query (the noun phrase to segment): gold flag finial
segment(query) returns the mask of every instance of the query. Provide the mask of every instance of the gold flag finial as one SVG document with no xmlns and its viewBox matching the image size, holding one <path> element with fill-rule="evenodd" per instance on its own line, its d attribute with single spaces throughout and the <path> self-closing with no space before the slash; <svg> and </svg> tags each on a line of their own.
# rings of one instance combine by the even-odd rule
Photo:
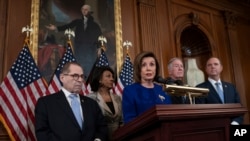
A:
<svg viewBox="0 0 250 141">
<path fill-rule="evenodd" d="M 27 26 L 22 28 L 22 33 L 26 32 L 25 44 L 29 45 L 29 40 L 30 34 L 33 30 L 28 24 Z"/>
<path fill-rule="evenodd" d="M 74 31 L 69 28 L 70 29 L 66 29 L 64 33 L 68 38 L 67 42 L 70 46 L 74 53 L 74 50 L 72 46 L 71 37 L 75 37 L 75 35 Z"/>
<path fill-rule="evenodd" d="M 132 47 L 132 43 L 130 41 L 126 40 L 127 41 L 123 42 L 123 47 L 126 47 L 126 51 L 128 55 L 129 48 Z"/>
<path fill-rule="evenodd" d="M 98 39 L 99 42 L 101 42 L 101 47 L 104 47 L 104 43 L 107 43 L 107 41 L 105 37 L 103 36 L 99 36 Z"/>
<path fill-rule="evenodd" d="M 71 40 L 71 37 L 75 37 L 75 35 L 74 31 L 69 28 L 70 29 L 66 29 L 64 34 L 68 37 L 68 40 Z"/>
<path fill-rule="evenodd" d="M 106 50 L 105 44 L 107 43 L 107 39 L 103 36 L 99 36 L 98 39 L 98 40 L 101 44 L 101 46 L 102 47 L 98 48 L 97 53 L 99 57 L 103 49 L 103 51 L 107 51 Z"/>
</svg>

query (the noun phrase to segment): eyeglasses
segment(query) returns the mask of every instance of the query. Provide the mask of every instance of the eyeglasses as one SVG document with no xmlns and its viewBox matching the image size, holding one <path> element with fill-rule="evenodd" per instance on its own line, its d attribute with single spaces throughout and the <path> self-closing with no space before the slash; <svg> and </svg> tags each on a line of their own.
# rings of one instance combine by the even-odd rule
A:
<svg viewBox="0 0 250 141">
<path fill-rule="evenodd" d="M 73 77 L 74 80 L 78 80 L 79 78 L 80 77 L 83 81 L 85 78 L 85 77 L 82 73 L 81 75 L 77 74 L 63 74 L 65 75 Z"/>
</svg>

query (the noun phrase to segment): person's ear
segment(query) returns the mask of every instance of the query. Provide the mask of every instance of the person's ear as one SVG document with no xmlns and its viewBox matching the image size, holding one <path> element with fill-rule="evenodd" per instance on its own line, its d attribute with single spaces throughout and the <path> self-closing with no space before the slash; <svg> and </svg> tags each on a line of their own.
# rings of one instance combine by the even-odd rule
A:
<svg viewBox="0 0 250 141">
<path fill-rule="evenodd" d="M 63 82 L 63 81 L 65 77 L 63 74 L 59 74 L 61 75 L 59 77 L 61 82 Z"/>
</svg>

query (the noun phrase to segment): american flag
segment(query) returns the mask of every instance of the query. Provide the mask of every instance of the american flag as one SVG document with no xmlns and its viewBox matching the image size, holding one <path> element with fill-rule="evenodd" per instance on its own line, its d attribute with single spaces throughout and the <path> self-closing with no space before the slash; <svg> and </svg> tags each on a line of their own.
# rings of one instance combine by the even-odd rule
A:
<svg viewBox="0 0 250 141">
<path fill-rule="evenodd" d="M 76 62 L 76 60 L 73 54 L 72 48 L 71 47 L 71 43 L 69 42 L 67 46 L 66 50 L 57 67 L 54 74 L 52 79 L 50 83 L 49 84 L 48 89 L 46 93 L 47 94 L 51 94 L 57 92 L 61 89 L 62 85 L 60 81 L 59 77 L 61 70 L 66 63 L 71 62 Z"/>
<path fill-rule="evenodd" d="M 38 98 L 44 95 L 46 90 L 46 86 L 27 45 L 25 45 L 19 54 L 16 60 L 12 66 L 1 84 L 0 89 L 0 118 L 9 135 L 11 140 L 20 141 L 36 141 L 35 135 L 34 122 L 34 109 Z"/>
<path fill-rule="evenodd" d="M 107 58 L 105 53 L 102 49 L 101 55 L 97 58 L 97 60 L 95 64 L 96 67 L 105 66 L 109 66 L 108 58 Z"/>
<path fill-rule="evenodd" d="M 91 92 L 91 87 L 89 83 L 89 82 L 92 78 L 93 72 L 95 68 L 96 67 L 105 66 L 109 66 L 108 58 L 107 57 L 104 51 L 102 49 L 101 52 L 100 57 L 99 55 L 96 61 L 91 70 L 90 75 L 89 75 L 87 80 L 86 83 L 86 87 L 87 87 L 84 93 L 87 94 L 91 93 L 92 91 Z"/>
<path fill-rule="evenodd" d="M 133 66 L 130 59 L 129 55 L 127 53 L 127 55 L 123 64 L 121 71 L 119 75 L 118 81 L 116 86 L 115 89 L 116 94 L 121 95 L 125 86 L 129 85 L 133 83 Z"/>
</svg>

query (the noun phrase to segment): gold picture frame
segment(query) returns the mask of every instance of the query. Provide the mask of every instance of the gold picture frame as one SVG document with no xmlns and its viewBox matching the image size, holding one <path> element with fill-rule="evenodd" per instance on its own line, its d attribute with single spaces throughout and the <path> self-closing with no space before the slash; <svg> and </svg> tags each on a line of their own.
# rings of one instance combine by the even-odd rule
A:
<svg viewBox="0 0 250 141">
<path fill-rule="evenodd" d="M 122 28 L 121 15 L 121 11 L 120 0 L 114 0 L 114 12 L 115 36 L 115 44 L 116 62 L 116 66 L 117 76 L 118 74 L 120 69 L 123 62 L 123 56 L 122 37 Z M 32 0 L 31 9 L 31 25 L 30 25 L 33 30 L 30 35 L 30 50 L 36 62 L 38 62 L 38 39 L 39 25 L 40 1 L 42 0 Z"/>
</svg>

